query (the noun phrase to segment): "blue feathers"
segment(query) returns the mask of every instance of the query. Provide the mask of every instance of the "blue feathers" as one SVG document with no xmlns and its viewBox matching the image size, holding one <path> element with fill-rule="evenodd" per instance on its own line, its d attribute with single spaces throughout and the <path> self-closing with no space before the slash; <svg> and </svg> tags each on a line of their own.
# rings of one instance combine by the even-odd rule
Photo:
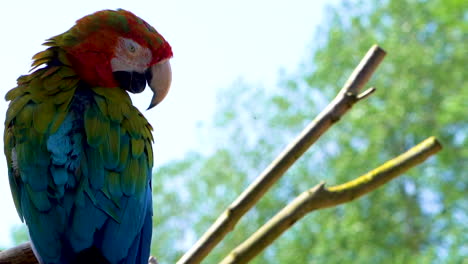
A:
<svg viewBox="0 0 468 264">
<path fill-rule="evenodd" d="M 18 166 L 10 168 L 11 178 L 16 179 L 20 208 L 20 215 L 24 216 L 35 250 L 43 264 L 69 264 L 78 259 L 86 259 L 86 254 L 90 253 L 97 254 L 111 264 L 143 264 L 148 262 L 152 230 L 152 213 L 151 170 L 145 152 L 137 158 L 132 157 L 129 132 L 123 131 L 118 123 L 112 122 L 112 131 L 106 139 L 93 137 L 90 143 L 85 130 L 84 114 L 72 106 L 71 109 L 55 132 L 49 135 L 41 133 L 34 138 L 43 138 L 39 142 L 24 140 L 14 146 L 13 155 Z M 97 107 L 77 100 L 75 107 Z M 132 179 L 142 179 L 147 178 L 137 188 Z M 88 113 L 96 113 L 99 109 L 92 109 Z M 113 152 L 118 154 L 103 153 L 103 151 Z M 39 150 L 31 153 L 30 149 Z"/>
<path fill-rule="evenodd" d="M 96 230 L 101 229 L 104 223 L 109 219 L 108 215 L 103 211 L 95 206 L 91 201 L 88 196 L 84 196 L 84 205 L 75 205 L 74 209 L 74 213 L 70 223 L 67 227 L 67 233 L 65 234 L 68 238 L 70 245 L 74 252 L 79 252 L 88 248 L 92 246 L 94 241 L 94 234 Z"/>
<path fill-rule="evenodd" d="M 68 153 L 72 151 L 73 147 L 71 143 L 71 138 L 67 135 L 71 133 L 73 124 L 73 119 L 72 114 L 68 114 L 67 116 L 59 128 L 54 134 L 50 135 L 47 141 L 47 149 L 50 153 L 50 159 L 53 165 L 63 166 L 69 159 Z"/>
<path fill-rule="evenodd" d="M 140 243 L 135 244 L 135 240 L 144 232 L 151 237 L 152 227 L 151 223 L 149 223 L 151 227 L 143 231 L 144 224 L 148 225 L 147 221 L 149 216 L 152 220 L 151 190 L 150 191 L 149 185 L 146 191 L 141 197 L 122 197 L 124 201 L 122 211 L 126 212 L 122 216 L 120 224 L 114 221 L 108 221 L 102 234 L 102 251 L 105 257 L 110 260 L 111 263 L 118 263 L 118 260 L 126 259 L 132 246 L 138 251 L 141 247 L 146 247 L 148 249 L 138 255 L 144 254 L 145 262 L 127 260 L 125 263 L 147 263 L 149 256 L 149 245 L 143 245 Z"/>
<path fill-rule="evenodd" d="M 146 212 L 143 224 L 142 230 L 135 239 L 130 249 L 130 251 L 127 257 L 127 263 L 146 263 L 149 258 L 150 247 L 152 235 L 152 218 L 153 214 L 152 205 L 152 194 L 150 189 L 148 187 L 146 197 Z"/>
<path fill-rule="evenodd" d="M 25 218 L 29 228 L 29 232 L 36 251 L 40 252 L 40 255 L 44 263 L 60 263 L 59 260 L 61 255 L 62 247 L 61 243 L 58 243 L 60 237 L 60 233 L 63 233 L 65 226 L 65 218 L 66 214 L 61 206 L 55 206 L 44 212 L 38 211 L 32 201 L 37 198 L 31 195 L 27 190 L 23 189 L 21 193 L 21 198 L 24 218 Z"/>
</svg>

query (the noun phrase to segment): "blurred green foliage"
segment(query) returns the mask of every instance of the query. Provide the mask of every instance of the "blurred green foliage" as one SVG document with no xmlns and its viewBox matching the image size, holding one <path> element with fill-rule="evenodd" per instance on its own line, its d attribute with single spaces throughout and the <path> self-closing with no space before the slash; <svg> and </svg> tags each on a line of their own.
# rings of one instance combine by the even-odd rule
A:
<svg viewBox="0 0 468 264">
<path fill-rule="evenodd" d="M 283 178 L 237 226 L 203 263 L 216 263 L 297 195 L 321 181 L 331 185 L 344 182 L 360 175 L 433 135 L 442 141 L 444 150 L 426 162 L 364 198 L 346 205 L 313 213 L 297 223 L 252 263 L 459 263 L 468 257 L 468 183 L 466 179 L 468 168 L 468 86 L 466 81 L 467 5 L 463 0 L 387 0 L 383 1 L 345 1 L 326 10 L 327 17 L 311 43 L 311 53 L 306 55 L 298 72 L 282 77 L 278 87 L 265 89 L 239 80 L 219 95 L 219 104 L 213 127 L 205 129 L 203 142 L 212 141 L 214 150 L 211 154 L 189 153 L 184 160 L 172 162 L 158 169 L 154 179 L 155 223 L 152 253 L 163 263 L 174 263 L 211 224 L 236 197 L 335 95 L 370 46 L 376 42 L 389 53 L 368 84 L 379 88 L 376 93 L 356 106 L 294 165 Z"/>
<path fill-rule="evenodd" d="M 13 227 L 11 231 L 13 243 L 16 245 L 29 241 L 29 237 L 26 225 L 24 224 L 20 224 L 22 225 L 17 225 Z"/>
</svg>

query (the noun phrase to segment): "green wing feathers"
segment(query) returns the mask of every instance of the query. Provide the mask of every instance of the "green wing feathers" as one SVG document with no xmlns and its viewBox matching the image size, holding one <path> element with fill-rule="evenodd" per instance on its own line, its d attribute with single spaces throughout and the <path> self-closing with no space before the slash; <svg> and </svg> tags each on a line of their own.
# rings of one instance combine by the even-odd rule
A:
<svg viewBox="0 0 468 264">
<path fill-rule="evenodd" d="M 5 119 L 4 148 L 8 163 L 10 183 L 15 204 L 21 219 L 23 219 L 23 213 L 21 193 L 27 193 L 37 210 L 46 211 L 50 209 L 50 199 L 55 199 L 57 195 L 63 195 L 63 185 L 68 184 L 66 172 L 62 173 L 60 166 L 51 165 L 51 154 L 47 147 L 47 140 L 58 131 L 77 101 L 76 94 L 85 94 L 87 99 L 80 107 L 79 118 L 82 122 L 83 140 L 81 144 L 83 154 L 76 175 L 76 203 L 83 199 L 83 195 L 87 194 L 94 204 L 119 222 L 119 213 L 115 210 L 121 206 L 119 202 L 122 196 L 143 195 L 148 179 L 148 173 L 153 166 L 152 140 L 152 128 L 140 112 L 134 107 L 128 94 L 120 88 L 92 88 L 82 85 L 79 78 L 73 70 L 63 51 L 54 46 L 54 38 L 46 43 L 50 48 L 35 55 L 32 74 L 22 76 L 17 80 L 18 86 L 9 91 L 5 97 L 10 103 Z M 102 192 L 109 201 L 101 201 L 96 192 Z M 44 63 L 48 66 L 39 69 Z M 55 191 L 51 195 L 50 188 Z"/>
<path fill-rule="evenodd" d="M 147 183 L 147 176 L 148 169 L 152 167 L 153 157 L 151 145 L 153 140 L 151 132 L 152 128 L 140 112 L 131 104 L 131 100 L 127 93 L 121 89 L 107 88 L 93 88 L 94 93 L 93 102 L 87 109 L 84 115 L 84 121 L 89 151 L 97 154 L 95 156 L 104 169 L 104 185 L 101 187 L 104 194 L 118 205 L 119 198 L 124 194 L 128 196 L 142 193 Z"/>
<path fill-rule="evenodd" d="M 40 68 L 28 75 L 21 76 L 17 81 L 18 86 L 9 91 L 5 97 L 7 101 L 11 101 L 6 114 L 4 140 L 4 149 L 8 164 L 9 172 L 9 178 L 14 201 L 21 219 L 23 218 L 20 195 L 21 187 L 29 194 L 34 205 L 40 212 L 50 209 L 50 205 L 47 192 L 48 182 L 48 168 L 50 161 L 50 155 L 47 151 L 46 142 L 47 135 L 53 133 L 60 125 L 65 118 L 79 80 L 73 70 L 66 65 L 70 65 L 58 48 L 52 47 L 34 56 L 33 69 L 50 62 L 55 58 L 63 58 L 58 61 L 62 66 Z"/>
</svg>

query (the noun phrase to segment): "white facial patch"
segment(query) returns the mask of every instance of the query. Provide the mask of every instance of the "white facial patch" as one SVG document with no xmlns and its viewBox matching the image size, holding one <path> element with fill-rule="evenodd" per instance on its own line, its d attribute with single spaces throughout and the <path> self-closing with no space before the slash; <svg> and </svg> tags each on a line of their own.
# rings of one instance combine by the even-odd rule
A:
<svg viewBox="0 0 468 264">
<path fill-rule="evenodd" d="M 114 58 L 111 59 L 111 66 L 113 72 L 118 71 L 136 72 L 143 73 L 148 68 L 150 63 L 152 59 L 152 54 L 148 47 L 144 47 L 139 44 L 131 39 L 120 37 L 118 40 L 114 50 Z"/>
</svg>

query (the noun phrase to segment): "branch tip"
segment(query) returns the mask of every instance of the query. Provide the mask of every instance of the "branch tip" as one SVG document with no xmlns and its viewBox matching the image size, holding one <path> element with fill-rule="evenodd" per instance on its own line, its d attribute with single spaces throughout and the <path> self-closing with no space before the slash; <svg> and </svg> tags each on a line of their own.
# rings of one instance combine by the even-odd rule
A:
<svg viewBox="0 0 468 264">
<path fill-rule="evenodd" d="M 372 87 L 359 94 L 356 98 L 358 101 L 361 100 L 362 100 L 366 98 L 372 94 L 376 91 L 376 88 L 374 87 Z"/>
</svg>

